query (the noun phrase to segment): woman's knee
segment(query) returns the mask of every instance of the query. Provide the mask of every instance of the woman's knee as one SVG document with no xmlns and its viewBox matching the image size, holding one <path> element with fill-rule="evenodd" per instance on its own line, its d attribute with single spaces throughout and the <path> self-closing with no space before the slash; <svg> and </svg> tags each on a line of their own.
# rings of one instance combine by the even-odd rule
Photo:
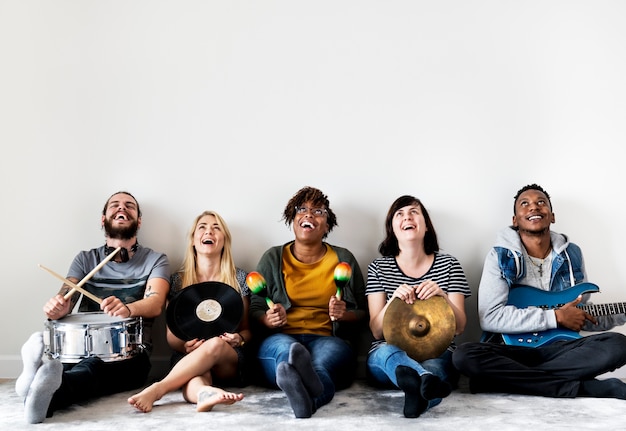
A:
<svg viewBox="0 0 626 431">
<path fill-rule="evenodd" d="M 219 337 L 212 337 L 204 342 L 198 349 L 204 357 L 209 358 L 221 357 L 229 351 L 233 349 L 228 342 Z"/>
</svg>

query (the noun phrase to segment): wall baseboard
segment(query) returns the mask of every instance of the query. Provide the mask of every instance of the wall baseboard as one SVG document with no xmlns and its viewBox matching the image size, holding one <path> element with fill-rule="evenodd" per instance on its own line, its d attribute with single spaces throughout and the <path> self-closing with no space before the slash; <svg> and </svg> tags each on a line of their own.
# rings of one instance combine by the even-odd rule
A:
<svg viewBox="0 0 626 431">
<path fill-rule="evenodd" d="M 22 371 L 23 366 L 21 356 L 17 355 L 0 355 L 0 379 L 16 379 Z M 158 380 L 159 379 L 166 375 L 169 370 L 170 356 L 156 355 L 151 356 L 152 367 L 149 376 L 150 381 Z"/>
<path fill-rule="evenodd" d="M 22 361 L 20 355 L 0 355 L 0 379 L 14 379 L 18 377 L 22 370 Z M 168 373 L 170 364 L 170 357 L 162 355 L 154 355 L 151 357 L 152 367 L 149 377 L 150 382 L 162 379 Z M 605 378 L 614 377 L 626 381 L 626 366 L 600 376 L 598 378 Z M 358 362 L 357 377 L 364 377 L 365 369 L 365 357 L 359 357 Z"/>
</svg>

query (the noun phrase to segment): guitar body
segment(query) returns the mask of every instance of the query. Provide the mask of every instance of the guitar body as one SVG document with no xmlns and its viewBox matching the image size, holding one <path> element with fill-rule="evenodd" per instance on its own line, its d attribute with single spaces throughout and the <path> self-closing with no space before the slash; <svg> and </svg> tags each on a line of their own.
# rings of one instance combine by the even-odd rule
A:
<svg viewBox="0 0 626 431">
<path fill-rule="evenodd" d="M 533 287 L 525 286 L 518 286 L 511 289 L 509 295 L 508 304 L 513 305 L 519 308 L 536 307 L 546 309 L 554 309 L 559 308 L 565 304 L 574 300 L 580 295 L 593 292 L 599 292 L 599 287 L 591 283 L 581 283 L 563 291 L 557 292 L 544 291 Z M 523 333 L 507 334 L 502 334 L 504 342 L 509 345 L 513 345 L 531 347 L 536 347 L 558 341 L 568 340 L 580 338 L 582 336 L 577 332 L 572 330 L 560 328 L 543 331 Z"/>
</svg>

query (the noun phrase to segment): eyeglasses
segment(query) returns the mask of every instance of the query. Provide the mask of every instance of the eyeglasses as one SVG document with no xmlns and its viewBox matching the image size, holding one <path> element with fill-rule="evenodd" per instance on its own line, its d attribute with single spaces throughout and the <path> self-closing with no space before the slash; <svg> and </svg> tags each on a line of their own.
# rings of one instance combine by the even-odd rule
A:
<svg viewBox="0 0 626 431">
<path fill-rule="evenodd" d="M 328 213 L 327 209 L 323 208 L 314 208 L 302 207 L 296 206 L 295 209 L 297 214 L 302 215 L 307 213 L 311 213 L 312 215 L 316 217 L 320 217 L 325 215 Z"/>
</svg>

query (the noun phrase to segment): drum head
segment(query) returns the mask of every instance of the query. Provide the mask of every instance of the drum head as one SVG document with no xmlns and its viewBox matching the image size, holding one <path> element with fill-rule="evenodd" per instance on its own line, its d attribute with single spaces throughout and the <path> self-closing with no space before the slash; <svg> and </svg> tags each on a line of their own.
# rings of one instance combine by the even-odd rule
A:
<svg viewBox="0 0 626 431">
<path fill-rule="evenodd" d="M 109 315 L 102 312 L 79 312 L 81 313 L 69 314 L 58 320 L 52 321 L 57 325 L 88 325 L 92 326 L 97 325 L 103 326 L 104 325 L 108 325 L 135 320 L 137 318 L 123 318 Z"/>
<path fill-rule="evenodd" d="M 167 307 L 166 316 L 167 325 L 174 335 L 183 340 L 187 341 L 193 339 L 207 339 L 227 332 L 232 333 L 239 327 L 243 314 L 243 302 L 240 294 L 233 288 L 224 283 L 218 282 L 203 282 L 186 287 L 176 294 Z"/>
</svg>

